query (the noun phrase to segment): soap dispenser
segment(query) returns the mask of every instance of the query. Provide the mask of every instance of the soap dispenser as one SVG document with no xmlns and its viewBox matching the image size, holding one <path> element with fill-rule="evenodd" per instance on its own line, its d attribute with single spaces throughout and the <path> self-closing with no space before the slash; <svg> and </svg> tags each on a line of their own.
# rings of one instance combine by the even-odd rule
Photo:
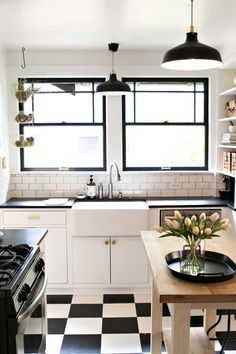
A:
<svg viewBox="0 0 236 354">
<path fill-rule="evenodd" d="M 90 175 L 90 179 L 88 184 L 87 182 L 87 198 L 90 199 L 95 199 L 96 195 L 96 184 L 93 180 L 93 175 Z"/>
</svg>

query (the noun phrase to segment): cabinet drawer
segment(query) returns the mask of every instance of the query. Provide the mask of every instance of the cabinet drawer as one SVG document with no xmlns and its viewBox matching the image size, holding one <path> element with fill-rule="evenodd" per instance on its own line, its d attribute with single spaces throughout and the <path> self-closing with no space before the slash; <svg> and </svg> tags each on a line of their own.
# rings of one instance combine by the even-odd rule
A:
<svg viewBox="0 0 236 354">
<path fill-rule="evenodd" d="M 66 223 L 66 217 L 65 212 L 53 212 L 49 211 L 45 212 L 39 211 L 15 211 L 17 212 L 11 211 L 7 212 L 7 211 L 3 213 L 3 225 L 6 226 L 28 226 L 51 225 L 65 225 Z"/>
</svg>

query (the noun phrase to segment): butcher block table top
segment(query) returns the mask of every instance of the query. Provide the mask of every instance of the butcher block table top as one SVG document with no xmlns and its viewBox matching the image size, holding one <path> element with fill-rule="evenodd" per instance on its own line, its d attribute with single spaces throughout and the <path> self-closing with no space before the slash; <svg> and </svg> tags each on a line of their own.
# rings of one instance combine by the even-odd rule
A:
<svg viewBox="0 0 236 354">
<path fill-rule="evenodd" d="M 165 255 L 171 252 L 182 249 L 183 241 L 176 237 L 160 238 L 158 233 L 154 231 L 142 231 L 142 237 L 148 257 L 152 272 L 154 281 L 159 293 L 161 303 L 182 303 L 189 302 L 193 303 L 200 302 L 227 302 L 236 301 L 236 276 L 229 280 L 216 283 L 194 283 L 179 279 L 172 275 L 166 264 Z M 208 250 L 221 253 L 226 255 L 236 262 L 236 236 L 235 240 L 230 233 L 224 232 L 221 237 L 212 239 L 206 241 L 206 250 Z"/>
</svg>

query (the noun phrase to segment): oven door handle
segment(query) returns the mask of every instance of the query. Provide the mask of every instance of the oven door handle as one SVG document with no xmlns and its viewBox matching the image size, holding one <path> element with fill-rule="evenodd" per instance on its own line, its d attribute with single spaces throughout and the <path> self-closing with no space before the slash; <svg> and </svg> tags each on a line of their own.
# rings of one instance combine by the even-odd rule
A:
<svg viewBox="0 0 236 354">
<path fill-rule="evenodd" d="M 32 314 L 37 307 L 43 296 L 46 290 L 47 284 L 47 276 L 44 272 L 44 280 L 41 288 L 39 292 L 32 303 L 30 305 L 24 312 L 19 315 L 17 319 L 18 323 L 19 324 L 25 320 L 28 317 Z"/>
</svg>

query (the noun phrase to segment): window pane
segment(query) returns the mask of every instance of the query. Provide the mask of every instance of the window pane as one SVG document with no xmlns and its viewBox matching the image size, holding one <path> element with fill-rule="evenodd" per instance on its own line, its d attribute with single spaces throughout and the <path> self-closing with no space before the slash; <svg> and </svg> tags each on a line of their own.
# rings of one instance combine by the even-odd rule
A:
<svg viewBox="0 0 236 354">
<path fill-rule="evenodd" d="M 134 95 L 132 94 L 125 96 L 125 107 L 126 111 L 125 116 L 126 118 L 126 122 L 134 122 Z"/>
<path fill-rule="evenodd" d="M 92 95 L 89 93 L 72 94 L 70 93 L 36 93 L 34 96 L 34 101 L 35 123 L 63 123 L 61 122 L 79 123 L 83 122 L 88 123 L 92 123 L 93 119 L 92 100 Z"/>
<path fill-rule="evenodd" d="M 155 93 L 157 92 L 149 93 L 140 93 L 136 92 L 136 122 L 160 122 L 158 123 L 167 122 L 194 122 L 194 95 L 191 93 Z"/>
<path fill-rule="evenodd" d="M 99 95 L 94 95 L 94 119 L 95 123 L 102 123 L 103 119 L 103 96 Z"/>
<path fill-rule="evenodd" d="M 174 82 L 168 81 L 170 82 L 150 82 L 146 81 L 148 82 L 136 82 L 136 91 L 192 91 L 194 90 L 194 86 L 193 82 L 181 82 L 183 83 L 172 81 Z"/>
<path fill-rule="evenodd" d="M 34 146 L 24 149 L 24 168 L 58 168 L 62 167 L 75 168 L 103 168 L 103 128 L 99 126 L 91 126 L 87 127 L 81 126 L 76 126 L 70 127 L 50 126 L 44 127 L 40 126 L 24 126 L 24 133 L 25 137 L 34 136 Z"/>
<path fill-rule="evenodd" d="M 203 126 L 126 126 L 126 167 L 131 168 L 140 167 L 200 167 L 204 167 L 205 163 L 204 159 L 205 153 L 205 132 Z"/>
<path fill-rule="evenodd" d="M 197 82 L 196 85 L 196 91 L 204 91 L 204 86 L 203 82 Z"/>
<path fill-rule="evenodd" d="M 196 122 L 200 123 L 204 122 L 204 93 L 196 93 Z"/>
</svg>

